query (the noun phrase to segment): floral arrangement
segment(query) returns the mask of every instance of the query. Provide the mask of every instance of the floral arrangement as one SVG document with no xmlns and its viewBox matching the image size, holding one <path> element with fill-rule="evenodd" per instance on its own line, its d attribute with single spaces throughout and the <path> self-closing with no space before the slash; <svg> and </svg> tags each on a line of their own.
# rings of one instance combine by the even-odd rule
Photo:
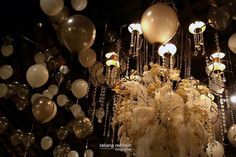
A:
<svg viewBox="0 0 236 157">
<path fill-rule="evenodd" d="M 112 125 L 114 129 L 117 125 L 119 126 L 118 137 L 120 144 L 130 144 L 133 146 L 136 157 L 202 157 L 207 157 L 206 148 L 208 143 L 209 143 L 211 131 L 210 126 L 212 121 L 216 119 L 218 115 L 217 106 L 213 101 L 213 96 L 208 88 L 202 85 L 200 85 L 198 81 L 189 79 L 180 80 L 179 75 L 179 71 L 175 69 L 167 69 L 157 64 L 150 63 L 150 71 L 146 66 L 143 74 L 140 79 L 126 80 L 122 80 L 114 89 L 117 94 L 117 100 Z"/>
</svg>

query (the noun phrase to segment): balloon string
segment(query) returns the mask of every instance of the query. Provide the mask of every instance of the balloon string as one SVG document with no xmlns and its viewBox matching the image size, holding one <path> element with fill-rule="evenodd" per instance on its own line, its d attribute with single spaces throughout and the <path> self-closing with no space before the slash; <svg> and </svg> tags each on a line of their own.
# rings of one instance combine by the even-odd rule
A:
<svg viewBox="0 0 236 157">
<path fill-rule="evenodd" d="M 30 140 L 32 139 L 28 139 L 26 149 L 24 155 L 24 157 L 27 157 L 28 152 L 29 148 Z M 34 128 L 35 122 L 35 118 L 32 123 L 32 124 L 31 128 L 30 133 L 32 133 Z"/>
</svg>

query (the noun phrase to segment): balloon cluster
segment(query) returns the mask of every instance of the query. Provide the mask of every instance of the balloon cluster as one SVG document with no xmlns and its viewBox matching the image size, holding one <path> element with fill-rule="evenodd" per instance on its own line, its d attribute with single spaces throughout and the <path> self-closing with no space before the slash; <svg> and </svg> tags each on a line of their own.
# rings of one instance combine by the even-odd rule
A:
<svg viewBox="0 0 236 157">
<path fill-rule="evenodd" d="M 30 92 L 28 86 L 24 84 L 21 84 L 16 81 L 9 84 L 6 84 L 0 83 L 0 98 L 11 98 L 11 99 L 16 105 L 17 109 L 21 111 L 26 109 L 29 105 L 29 101 L 28 99 Z"/>
<path fill-rule="evenodd" d="M 29 147 L 34 144 L 35 140 L 35 136 L 34 133 L 30 132 L 26 133 L 25 134 L 22 130 L 18 129 L 16 130 L 12 133 L 11 138 L 10 138 L 13 145 L 18 145 L 22 143 L 27 147 Z"/>
</svg>

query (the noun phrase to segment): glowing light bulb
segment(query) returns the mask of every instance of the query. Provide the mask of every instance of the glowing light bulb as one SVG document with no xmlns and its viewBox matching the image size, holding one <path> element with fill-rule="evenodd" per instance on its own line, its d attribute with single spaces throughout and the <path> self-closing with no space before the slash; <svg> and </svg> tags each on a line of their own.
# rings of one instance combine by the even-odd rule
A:
<svg viewBox="0 0 236 157">
<path fill-rule="evenodd" d="M 236 103 L 236 95 L 232 95 L 230 98 L 230 100 L 232 103 Z"/>
</svg>

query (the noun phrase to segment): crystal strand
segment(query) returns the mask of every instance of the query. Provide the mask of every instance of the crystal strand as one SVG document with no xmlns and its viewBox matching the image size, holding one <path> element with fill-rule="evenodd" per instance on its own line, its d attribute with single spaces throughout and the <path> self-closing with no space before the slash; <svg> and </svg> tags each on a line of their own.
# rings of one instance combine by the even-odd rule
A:
<svg viewBox="0 0 236 157">
<path fill-rule="evenodd" d="M 222 95 L 220 95 L 220 106 L 221 104 L 220 108 L 221 106 L 222 117 L 222 121 L 224 132 L 225 133 L 227 133 L 226 122 L 225 116 L 225 112 L 224 101 Z"/>
<path fill-rule="evenodd" d="M 202 55 L 205 55 L 206 54 L 204 42 L 204 36 L 202 32 L 200 35 L 201 36 L 201 40 L 202 50 Z"/>
<path fill-rule="evenodd" d="M 97 86 L 95 86 L 94 90 L 93 95 L 92 108 L 93 106 L 92 115 L 92 121 L 91 119 L 92 123 L 94 122 L 94 118 L 96 107 L 96 96 L 97 90 Z"/>
<path fill-rule="evenodd" d="M 215 33 L 215 41 L 217 52 L 220 52 L 219 39 L 218 33 Z"/>
<path fill-rule="evenodd" d="M 108 120 L 109 110 L 109 102 L 107 102 L 106 105 L 106 110 L 105 117 L 105 121 L 103 133 L 103 136 L 106 136 L 107 120 Z"/>
<path fill-rule="evenodd" d="M 134 45 L 134 31 L 132 31 L 131 36 L 130 48 L 131 47 L 135 46 Z"/>
<path fill-rule="evenodd" d="M 138 75 L 140 71 L 140 68 L 139 70 L 140 66 L 139 57 L 140 57 L 138 51 L 138 47 L 137 49 L 138 45 L 138 35 L 135 37 L 137 37 L 136 42 L 135 57 L 136 55 L 136 68 Z"/>
<path fill-rule="evenodd" d="M 126 73 L 126 77 L 130 76 L 129 75 L 129 69 L 130 59 L 131 58 L 127 57 L 127 64 Z"/>
<path fill-rule="evenodd" d="M 221 138 L 221 143 L 225 142 L 224 141 L 224 131 L 222 121 L 222 112 L 220 111 L 219 113 L 221 118 L 220 119 L 220 124 Z"/>
<path fill-rule="evenodd" d="M 107 137 L 110 137 L 111 124 L 112 116 L 109 116 L 109 120 L 107 133 Z"/>
<path fill-rule="evenodd" d="M 113 103 L 113 117 L 116 116 L 116 112 L 117 98 L 117 94 L 114 94 Z M 113 126 L 112 129 L 113 133 L 112 131 L 112 145 L 114 142 L 115 135 L 116 129 L 115 131 L 115 126 Z"/>
<path fill-rule="evenodd" d="M 106 90 L 104 86 L 102 86 L 101 89 L 100 97 L 99 98 L 100 108 L 99 113 L 100 111 L 100 115 L 102 115 L 104 111 L 104 106 Z M 99 117 L 102 118 L 97 120 L 99 121 L 97 122 L 102 123 L 102 121 L 103 117 Z"/>
<path fill-rule="evenodd" d="M 198 44 L 197 46 L 197 35 L 194 35 L 194 41 L 195 47 L 194 45 L 195 49 L 194 52 L 194 56 L 197 56 L 198 55 L 197 48 Z"/>
<path fill-rule="evenodd" d="M 187 68 L 187 76 L 191 76 L 191 41 L 189 37 L 188 42 L 187 53 L 188 59 L 187 57 L 188 60 L 187 65 L 188 63 Z"/>
<path fill-rule="evenodd" d="M 88 99 L 91 86 L 91 84 L 92 80 L 91 82 L 92 77 L 90 76 L 89 75 L 88 86 L 87 91 L 88 91 L 86 95 L 86 99 Z"/>
<path fill-rule="evenodd" d="M 149 41 L 145 40 L 146 42 L 145 50 L 146 54 L 145 53 L 146 57 L 146 61 L 145 63 L 148 67 L 148 45 L 149 47 L 148 42 Z"/>
<path fill-rule="evenodd" d="M 136 39 L 136 48 L 135 53 L 136 51 L 136 56 L 139 56 L 140 46 L 140 36 L 139 32 L 137 32 Z"/>
</svg>

